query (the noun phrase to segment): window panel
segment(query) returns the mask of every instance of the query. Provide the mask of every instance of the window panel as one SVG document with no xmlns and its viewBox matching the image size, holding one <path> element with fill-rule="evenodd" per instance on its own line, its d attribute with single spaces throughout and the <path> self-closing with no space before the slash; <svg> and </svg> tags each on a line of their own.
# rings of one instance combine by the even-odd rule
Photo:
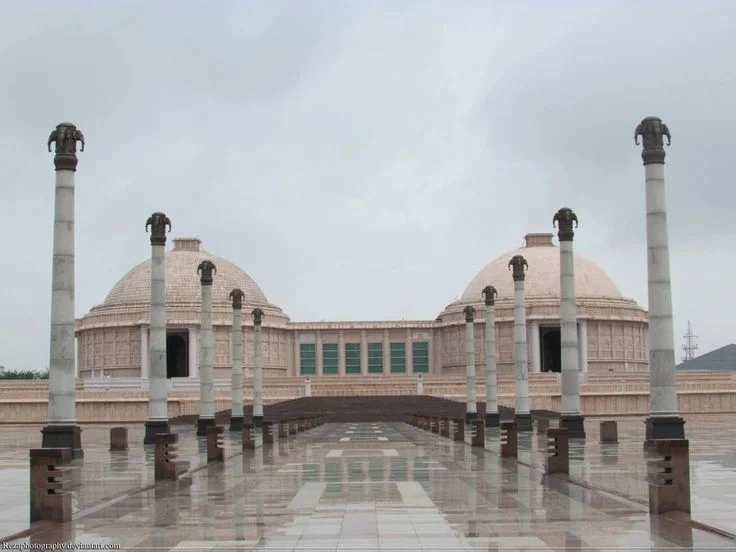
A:
<svg viewBox="0 0 736 552">
<path fill-rule="evenodd" d="M 383 344 L 379 342 L 380 343 L 368 343 L 368 373 L 373 374 L 383 374 Z"/>
<path fill-rule="evenodd" d="M 415 342 L 412 344 L 413 372 L 418 373 L 429 373 L 429 342 Z"/>
<path fill-rule="evenodd" d="M 300 374 L 305 375 L 316 375 L 316 351 L 315 344 L 303 343 L 300 346 Z"/>
<path fill-rule="evenodd" d="M 338 345 L 335 343 L 323 343 L 323 375 L 338 375 Z"/>
<path fill-rule="evenodd" d="M 390 343 L 390 359 L 391 363 L 390 368 L 391 373 L 406 373 L 406 351 L 404 342 L 397 342 L 395 343 Z"/>
<path fill-rule="evenodd" d="M 345 343 L 345 374 L 360 374 L 360 343 Z"/>
</svg>

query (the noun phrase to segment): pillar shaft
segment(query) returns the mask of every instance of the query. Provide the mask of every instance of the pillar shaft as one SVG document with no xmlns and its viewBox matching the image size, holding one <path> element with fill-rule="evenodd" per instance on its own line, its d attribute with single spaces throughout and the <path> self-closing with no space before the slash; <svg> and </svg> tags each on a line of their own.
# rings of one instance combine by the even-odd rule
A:
<svg viewBox="0 0 736 552">
<path fill-rule="evenodd" d="M 486 305 L 485 312 L 485 368 L 486 390 L 486 414 L 498 414 L 497 389 L 496 343 L 495 336 L 495 305 Z"/>
<path fill-rule="evenodd" d="M 560 277 L 561 285 L 560 314 L 561 361 L 562 415 L 580 415 L 579 371 L 578 354 L 577 317 L 576 312 L 574 270 L 573 241 L 560 240 Z"/>
<path fill-rule="evenodd" d="M 50 338 L 49 380 L 48 425 L 70 426 L 76 424 L 75 397 L 75 337 L 74 333 L 75 309 L 74 201 L 74 184 L 75 174 L 73 170 L 57 170 L 55 180 L 55 197 L 52 278 Z"/>
<path fill-rule="evenodd" d="M 649 323 L 651 416 L 678 416 L 678 410 L 676 381 L 669 254 L 664 171 L 664 163 L 645 164 L 647 248 L 648 289 L 649 305 Z"/>
<path fill-rule="evenodd" d="M 477 414 L 476 400 L 475 369 L 474 327 L 473 321 L 466 321 L 466 399 L 466 414 Z"/>
<path fill-rule="evenodd" d="M 243 343 L 242 320 L 242 313 L 241 309 L 233 309 L 233 321 L 231 341 L 232 341 L 232 372 L 231 376 L 232 392 L 232 398 L 231 417 L 238 418 L 242 418 L 243 414 Z"/>
<path fill-rule="evenodd" d="M 149 369 L 149 328 L 146 326 L 142 326 L 140 330 L 140 336 L 141 346 L 140 351 L 141 373 L 141 379 L 149 379 L 150 372 Z"/>
<path fill-rule="evenodd" d="M 263 378 L 261 362 L 261 324 L 254 324 L 254 359 L 253 382 L 253 394 L 254 398 L 253 411 L 253 417 L 262 420 L 263 416 Z"/>
<path fill-rule="evenodd" d="M 214 363 L 214 351 L 212 319 L 212 284 L 201 285 L 201 301 L 202 305 L 200 323 L 201 329 L 200 358 L 200 406 L 199 419 L 207 422 L 200 424 L 200 428 L 212 421 L 214 424 L 214 383 L 213 379 Z"/>
<path fill-rule="evenodd" d="M 524 280 L 514 280 L 514 348 L 515 388 L 516 393 L 515 402 L 515 415 L 530 415 L 528 384 L 528 368 L 526 326 L 526 317 L 524 284 Z"/>
<path fill-rule="evenodd" d="M 165 249 L 164 245 L 152 245 L 151 288 L 151 317 L 149 347 L 149 422 L 168 421 L 167 400 L 167 390 L 166 316 L 165 297 L 165 265 L 164 261 Z"/>
</svg>

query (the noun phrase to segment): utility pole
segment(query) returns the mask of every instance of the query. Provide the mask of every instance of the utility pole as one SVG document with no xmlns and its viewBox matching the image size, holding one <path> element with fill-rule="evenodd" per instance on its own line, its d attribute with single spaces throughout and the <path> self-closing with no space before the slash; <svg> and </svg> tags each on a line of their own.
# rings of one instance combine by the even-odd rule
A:
<svg viewBox="0 0 736 552">
<path fill-rule="evenodd" d="M 698 348 L 698 346 L 694 340 L 698 337 L 692 333 L 691 327 L 691 323 L 689 320 L 688 323 L 687 332 L 684 336 L 684 342 L 682 346 L 684 353 L 682 357 L 682 361 L 685 362 L 695 359 L 695 352 Z"/>
</svg>

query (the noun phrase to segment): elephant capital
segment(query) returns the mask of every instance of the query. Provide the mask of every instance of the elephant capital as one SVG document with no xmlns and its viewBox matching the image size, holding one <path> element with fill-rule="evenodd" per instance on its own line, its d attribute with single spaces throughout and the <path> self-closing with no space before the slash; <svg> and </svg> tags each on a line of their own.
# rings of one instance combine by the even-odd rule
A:
<svg viewBox="0 0 736 552">
<path fill-rule="evenodd" d="M 203 260 L 198 266 L 197 271 L 200 275 L 200 279 L 201 285 L 212 285 L 213 281 L 213 277 L 216 272 L 216 267 L 213 262 L 208 260 Z"/>
<path fill-rule="evenodd" d="M 525 278 L 525 270 L 528 269 L 528 263 L 525 258 L 521 255 L 516 255 L 511 258 L 508 265 L 510 267 L 508 268 L 513 270 L 512 276 L 515 281 L 523 281 Z"/>
<path fill-rule="evenodd" d="M 553 227 L 558 226 L 558 238 L 562 241 L 572 241 L 574 236 L 573 223 L 576 229 L 578 226 L 578 219 L 575 213 L 570 208 L 564 207 L 559 209 L 557 213 L 553 217 Z"/>
<path fill-rule="evenodd" d="M 167 215 L 162 212 L 154 212 L 146 221 L 145 229 L 147 232 L 150 226 L 151 230 L 151 245 L 166 245 L 166 230 L 171 231 L 171 222 Z"/>
<path fill-rule="evenodd" d="M 487 306 L 491 306 L 495 304 L 495 298 L 499 295 L 495 287 L 491 285 L 488 285 L 483 288 L 482 293 L 485 299 L 485 303 Z"/>
<path fill-rule="evenodd" d="M 245 296 L 244 292 L 240 288 L 235 288 L 230 292 L 229 297 L 232 301 L 232 308 L 235 310 L 241 310 L 242 306 L 243 300 Z"/>
</svg>

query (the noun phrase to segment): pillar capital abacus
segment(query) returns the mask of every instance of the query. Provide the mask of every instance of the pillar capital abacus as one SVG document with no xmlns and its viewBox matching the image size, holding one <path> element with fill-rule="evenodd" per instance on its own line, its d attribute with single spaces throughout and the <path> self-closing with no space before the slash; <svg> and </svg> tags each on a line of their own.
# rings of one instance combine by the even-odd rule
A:
<svg viewBox="0 0 736 552">
<path fill-rule="evenodd" d="M 147 220 L 145 227 L 146 232 L 151 227 L 151 245 L 154 246 L 158 245 L 162 246 L 166 245 L 166 232 L 171 230 L 171 222 L 167 215 L 162 212 L 154 212 Z"/>
<path fill-rule="evenodd" d="M 644 165 L 655 163 L 664 164 L 665 157 L 664 142 L 663 138 L 667 136 L 667 145 L 671 145 L 671 136 L 668 128 L 659 117 L 645 117 L 635 129 L 635 144 L 639 146 L 639 136 L 642 136 L 642 157 Z"/>
<path fill-rule="evenodd" d="M 578 226 L 578 219 L 573 210 L 567 207 L 561 207 L 553 217 L 553 227 L 558 226 L 558 237 L 560 241 L 573 241 L 574 234 L 573 223 L 576 229 Z"/>
<path fill-rule="evenodd" d="M 482 293 L 484 297 L 486 306 L 491 306 L 495 305 L 495 299 L 498 295 L 497 291 L 495 287 L 491 285 L 488 285 L 483 288 Z"/>
<path fill-rule="evenodd" d="M 56 170 L 65 170 L 76 171 L 78 160 L 76 154 L 76 145 L 78 140 L 81 144 L 80 151 L 84 151 L 85 141 L 83 134 L 74 124 L 66 122 L 62 122 L 51 132 L 47 143 L 48 151 L 51 152 L 51 143 L 55 142 L 55 154 L 54 161 Z"/>
<path fill-rule="evenodd" d="M 213 275 L 216 274 L 216 267 L 213 262 L 208 260 L 204 260 L 197 266 L 197 271 L 200 275 L 200 279 L 201 285 L 213 285 Z"/>
<path fill-rule="evenodd" d="M 243 300 L 245 296 L 244 292 L 240 288 L 235 288 L 230 292 L 229 297 L 232 301 L 232 306 L 233 310 L 241 310 L 242 308 Z"/>
<path fill-rule="evenodd" d="M 513 279 L 516 281 L 523 281 L 525 278 L 525 270 L 528 269 L 528 263 L 525 258 L 521 255 L 516 255 L 511 258 L 508 264 L 509 268 L 513 270 Z"/>
</svg>

